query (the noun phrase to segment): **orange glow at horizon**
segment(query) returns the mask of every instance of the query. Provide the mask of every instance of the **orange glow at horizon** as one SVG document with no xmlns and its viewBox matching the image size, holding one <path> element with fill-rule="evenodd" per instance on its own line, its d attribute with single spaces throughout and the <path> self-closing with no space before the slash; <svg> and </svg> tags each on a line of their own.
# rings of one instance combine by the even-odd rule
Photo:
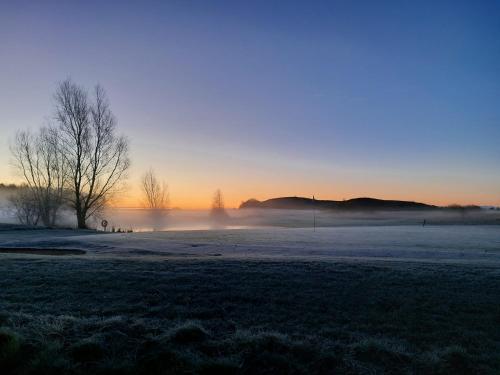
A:
<svg viewBox="0 0 500 375">
<path fill-rule="evenodd" d="M 331 191 L 324 187 L 313 189 L 309 186 L 292 190 L 288 188 L 279 186 L 270 189 L 254 190 L 233 187 L 225 189 L 221 187 L 226 208 L 238 208 L 241 203 L 252 198 L 262 201 L 273 198 L 294 196 L 303 197 L 310 197 L 314 195 L 317 200 L 344 200 L 362 197 L 367 197 L 380 199 L 412 201 L 441 206 L 447 206 L 452 204 L 498 206 L 500 201 L 500 194 L 476 193 L 466 194 L 462 191 L 447 190 L 443 186 L 440 191 L 434 191 L 429 188 L 399 189 L 394 187 L 389 191 L 383 187 L 374 185 L 370 188 L 363 188 L 351 186 L 342 189 L 338 188 Z M 187 187 L 170 191 L 170 208 L 191 209 L 210 209 L 212 198 L 216 188 L 211 189 L 207 187 Z M 111 207 L 143 208 L 143 199 L 139 188 L 127 190 L 127 194 L 122 193 L 114 197 L 111 203 Z"/>
</svg>

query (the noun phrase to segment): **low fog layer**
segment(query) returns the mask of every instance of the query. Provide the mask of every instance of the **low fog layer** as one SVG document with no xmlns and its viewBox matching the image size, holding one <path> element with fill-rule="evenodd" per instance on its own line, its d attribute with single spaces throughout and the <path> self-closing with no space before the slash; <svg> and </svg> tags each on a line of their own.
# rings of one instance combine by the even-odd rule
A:
<svg viewBox="0 0 500 375">
<path fill-rule="evenodd" d="M 225 228 L 229 229 L 261 227 L 290 227 L 301 228 L 345 226 L 410 225 L 429 225 L 462 224 L 500 224 L 500 211 L 483 210 L 471 212 L 451 211 L 418 211 L 396 212 L 392 211 L 384 212 L 351 212 L 288 210 L 262 209 L 238 210 L 227 210 L 228 216 L 224 221 L 212 220 L 209 211 L 181 211 L 174 210 L 161 215 L 147 210 L 127 209 L 113 209 L 105 213 L 110 224 L 114 226 L 136 231 L 190 229 L 218 229 Z"/>
<path fill-rule="evenodd" d="M 208 210 L 181 210 L 159 211 L 140 209 L 122 209 L 116 208 L 106 210 L 100 218 L 96 218 L 90 223 L 92 227 L 102 230 L 101 223 L 104 218 L 108 223 L 107 230 L 120 230 L 147 231 L 180 230 L 228 229 L 270 227 L 309 228 L 317 227 L 354 226 L 405 225 L 425 225 L 438 225 L 461 224 L 500 224 L 500 211 L 486 210 L 463 212 L 451 210 L 447 211 L 367 212 L 349 212 L 319 211 L 315 212 L 300 210 L 267 210 L 263 209 L 243 210 L 227 210 L 227 217 L 222 220 L 213 219 Z M 59 225 L 69 227 L 75 226 L 76 222 L 70 212 L 63 212 Z M 16 223 L 15 217 L 5 209 L 0 212 L 0 222 Z"/>
<path fill-rule="evenodd" d="M 500 211 L 487 209 L 475 210 L 422 210 L 400 211 L 376 211 L 372 212 L 329 210 L 256 209 L 226 209 L 227 215 L 222 218 L 214 217 L 209 210 L 158 210 L 115 208 L 109 208 L 89 223 L 91 227 L 102 230 L 101 221 L 105 220 L 109 223 L 106 229 L 142 231 L 228 229 L 265 227 L 282 227 L 301 228 L 347 226 L 409 225 L 431 225 L 468 224 L 500 224 Z M 0 192 L 0 223 L 17 223 L 15 215 L 9 207 L 8 197 L 14 193 L 15 189 L 2 188 Z M 58 226 L 69 227 L 76 227 L 76 221 L 72 212 L 63 210 L 58 221 Z"/>
</svg>

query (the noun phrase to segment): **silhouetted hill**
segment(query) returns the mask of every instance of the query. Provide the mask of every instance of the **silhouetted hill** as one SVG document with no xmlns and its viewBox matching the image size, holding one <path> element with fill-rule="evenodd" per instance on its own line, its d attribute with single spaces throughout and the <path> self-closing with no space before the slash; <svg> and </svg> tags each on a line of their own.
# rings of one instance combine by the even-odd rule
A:
<svg viewBox="0 0 500 375">
<path fill-rule="evenodd" d="M 323 200 L 314 200 L 310 198 L 298 197 L 281 197 L 260 201 L 251 199 L 244 202 L 240 205 L 240 209 L 249 208 L 293 209 L 331 209 L 354 210 L 404 210 L 427 209 L 434 209 L 438 208 L 437 206 L 429 205 L 423 203 L 407 201 L 385 200 L 370 198 L 357 198 L 343 201 Z"/>
</svg>

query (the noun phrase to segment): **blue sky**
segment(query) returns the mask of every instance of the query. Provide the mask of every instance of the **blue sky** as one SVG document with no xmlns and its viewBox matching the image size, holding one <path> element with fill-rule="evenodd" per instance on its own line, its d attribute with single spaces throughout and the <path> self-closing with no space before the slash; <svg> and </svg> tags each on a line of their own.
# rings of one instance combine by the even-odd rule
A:
<svg viewBox="0 0 500 375">
<path fill-rule="evenodd" d="M 213 191 L 220 186 L 231 206 L 248 197 L 267 198 L 277 195 L 318 195 L 323 198 L 341 199 L 360 195 L 422 200 L 434 203 L 465 203 L 500 204 L 500 2 L 496 1 L 169 1 L 159 2 L 23 1 L 0 3 L 0 180 L 15 181 L 16 177 L 9 165 L 8 141 L 18 128 L 36 128 L 52 118 L 52 95 L 58 82 L 68 77 L 90 88 L 98 82 L 106 88 L 121 131 L 130 138 L 133 164 L 129 180 L 130 206 L 141 173 L 151 166 L 170 184 L 173 203 L 190 208 L 208 205 Z"/>
</svg>

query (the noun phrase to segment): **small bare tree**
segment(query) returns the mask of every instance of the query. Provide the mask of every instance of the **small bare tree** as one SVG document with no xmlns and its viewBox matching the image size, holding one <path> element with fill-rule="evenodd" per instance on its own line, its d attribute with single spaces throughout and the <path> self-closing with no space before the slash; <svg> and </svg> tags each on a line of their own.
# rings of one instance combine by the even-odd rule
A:
<svg viewBox="0 0 500 375">
<path fill-rule="evenodd" d="M 144 207 L 151 209 L 164 209 L 168 208 L 169 198 L 168 187 L 165 182 L 160 182 L 157 178 L 155 173 L 153 169 L 149 169 L 143 176 L 142 181 L 142 187 L 144 198 Z"/>
<path fill-rule="evenodd" d="M 215 193 L 214 194 L 212 206 L 213 211 L 214 210 L 224 210 L 224 202 L 222 193 L 220 189 L 217 189 Z"/>
<path fill-rule="evenodd" d="M 59 85 L 55 95 L 56 112 L 55 116 L 58 123 L 62 147 L 69 173 L 68 188 L 71 192 L 70 204 L 75 211 L 79 228 L 86 228 L 88 218 L 102 210 L 112 194 L 116 191 L 130 164 L 128 156 L 128 143 L 125 137 L 116 135 L 116 121 L 111 111 L 104 91 L 99 85 L 94 88 L 93 102 L 89 101 L 87 92 L 70 80 L 66 80 Z"/>
<path fill-rule="evenodd" d="M 39 203 L 34 195 L 32 191 L 26 184 L 17 188 L 15 193 L 9 197 L 9 204 L 13 211 L 16 217 L 21 224 L 35 226 L 39 223 L 40 215 Z"/>
<path fill-rule="evenodd" d="M 214 195 L 212 203 L 211 216 L 216 219 L 222 219 L 227 218 L 227 214 L 225 208 L 224 202 L 223 195 L 220 189 L 217 189 Z"/>
<path fill-rule="evenodd" d="M 11 145 L 11 152 L 14 158 L 14 165 L 23 177 L 26 185 L 22 187 L 16 196 L 11 199 L 11 204 L 18 213 L 18 217 L 26 224 L 36 224 L 39 218 L 45 226 L 55 226 L 58 212 L 63 204 L 64 186 L 66 182 L 67 174 L 66 166 L 60 145 L 60 139 L 56 129 L 52 127 L 42 127 L 36 135 L 24 130 L 17 133 L 14 141 Z M 37 219 L 27 219 L 31 217 Z"/>
</svg>

